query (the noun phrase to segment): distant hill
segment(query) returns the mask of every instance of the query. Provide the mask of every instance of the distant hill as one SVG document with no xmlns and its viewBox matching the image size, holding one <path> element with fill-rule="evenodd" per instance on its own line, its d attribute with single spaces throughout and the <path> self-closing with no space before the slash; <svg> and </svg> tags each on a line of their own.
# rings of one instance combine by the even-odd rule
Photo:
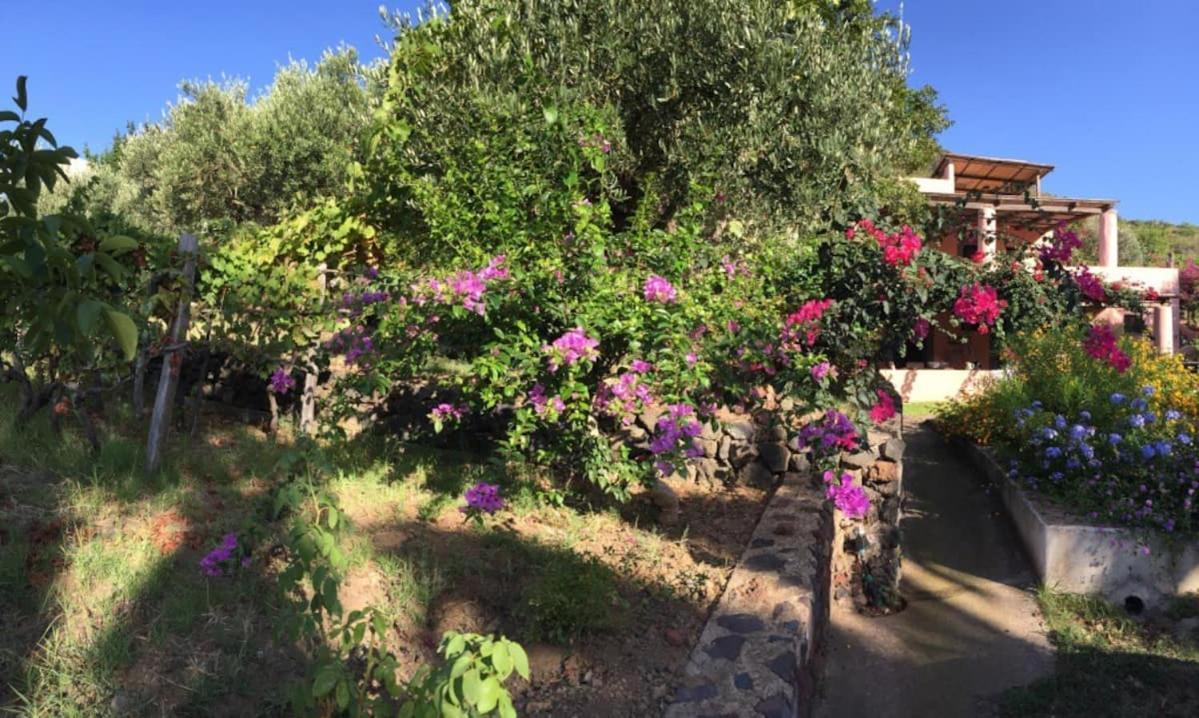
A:
<svg viewBox="0 0 1199 718">
<path fill-rule="evenodd" d="M 1136 234 L 1148 263 L 1153 266 L 1166 264 L 1167 255 L 1173 251 L 1175 258 L 1175 266 L 1181 266 L 1189 258 L 1199 259 L 1199 225 L 1189 223 L 1175 224 L 1154 220 L 1121 220 L 1120 224 L 1130 226 Z"/>
<path fill-rule="evenodd" d="M 1189 223 L 1173 224 L 1156 220 L 1134 220 L 1121 217 L 1119 221 L 1119 263 L 1126 266 L 1166 266 L 1169 254 L 1174 253 L 1174 266 L 1182 267 L 1190 257 L 1199 260 L 1199 225 Z M 1098 232 L 1098 221 L 1096 217 L 1083 222 L 1076 228 L 1083 242 L 1082 250 L 1082 260 L 1095 263 Z"/>
</svg>

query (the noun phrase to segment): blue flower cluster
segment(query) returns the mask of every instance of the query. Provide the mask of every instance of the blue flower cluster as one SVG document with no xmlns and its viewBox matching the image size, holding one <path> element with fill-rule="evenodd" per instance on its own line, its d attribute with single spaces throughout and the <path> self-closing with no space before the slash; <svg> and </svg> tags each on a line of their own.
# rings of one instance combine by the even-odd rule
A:
<svg viewBox="0 0 1199 718">
<path fill-rule="evenodd" d="M 1154 388 L 1145 386 L 1139 396 L 1129 397 L 1119 393 L 1110 394 L 1108 407 L 1095 408 L 1096 420 L 1090 411 L 1082 410 L 1069 414 L 1050 411 L 1038 401 L 1016 411 L 1014 418 L 1022 441 L 1002 448 L 1010 457 L 1009 476 L 1100 521 L 1116 525 L 1142 527 L 1170 532 L 1199 530 L 1199 507 L 1193 502 L 1199 485 L 1199 454 L 1180 412 L 1170 407 L 1159 415 L 1149 407 Z"/>
</svg>

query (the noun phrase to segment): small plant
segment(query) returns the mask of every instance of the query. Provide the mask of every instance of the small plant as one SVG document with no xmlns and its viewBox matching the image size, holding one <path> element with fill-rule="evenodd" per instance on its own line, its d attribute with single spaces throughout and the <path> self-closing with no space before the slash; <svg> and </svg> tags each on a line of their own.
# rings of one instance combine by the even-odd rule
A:
<svg viewBox="0 0 1199 718">
<path fill-rule="evenodd" d="M 590 557 L 580 562 L 573 556 L 554 556 L 541 565 L 535 580 L 524 589 L 517 611 L 526 635 L 559 643 L 567 643 L 583 635 L 602 631 L 611 626 L 614 602 L 618 597 L 612 572 L 596 558 Z"/>
<path fill-rule="evenodd" d="M 496 714 L 502 718 L 514 718 L 517 714 L 504 683 L 514 673 L 527 680 L 530 676 L 528 657 L 520 645 L 505 638 L 452 632 L 444 634 L 438 650 L 445 662 L 437 669 L 423 668 L 406 688 L 407 697 L 399 711 L 401 718 L 475 717 Z"/>
<path fill-rule="evenodd" d="M 464 497 L 467 504 L 459 509 L 469 521 L 473 521 L 481 527 L 484 515 L 491 515 L 505 507 L 505 501 L 500 495 L 498 486 L 481 481 L 465 491 Z"/>
<path fill-rule="evenodd" d="M 348 523 L 334 496 L 316 485 L 313 468 L 328 460 L 313 442 L 304 442 L 299 449 L 286 455 L 281 465 L 301 475 L 279 489 L 274 506 L 275 517 L 292 516 L 293 522 L 286 539 L 290 564 L 280 575 L 280 586 L 294 609 L 286 627 L 289 637 L 307 646 L 311 658 L 308 670 L 292 696 L 296 714 L 362 716 L 402 715 L 417 718 L 440 716 L 471 718 L 495 713 L 504 718 L 517 715 L 503 682 L 514 672 L 527 679 L 529 675 L 527 655 L 519 645 L 504 638 L 447 632 L 439 650 L 446 662 L 437 669 L 423 668 L 409 685 L 397 681 L 398 660 L 384 645 L 392 621 L 381 609 L 370 607 L 344 614 L 338 595 L 348 560 L 337 540 Z M 232 559 L 237 537 L 231 533 L 215 552 L 214 567 Z M 482 503 L 489 507 L 502 500 L 493 496 Z"/>
</svg>

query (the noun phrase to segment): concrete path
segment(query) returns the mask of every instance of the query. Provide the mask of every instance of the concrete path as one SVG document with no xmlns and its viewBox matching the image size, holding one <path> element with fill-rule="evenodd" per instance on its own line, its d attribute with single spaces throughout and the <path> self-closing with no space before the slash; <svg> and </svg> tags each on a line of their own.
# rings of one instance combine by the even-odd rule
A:
<svg viewBox="0 0 1199 718">
<path fill-rule="evenodd" d="M 819 718 L 921 718 L 992 715 L 994 697 L 1006 688 L 1026 684 L 1051 672 L 1054 658 L 1044 634 L 1034 597 L 1035 578 L 997 497 L 987 492 L 987 483 L 927 426 L 917 425 L 905 432 L 904 515 L 902 522 L 904 557 L 901 591 L 909 604 L 901 613 L 874 619 L 834 606 L 828 639 L 825 677 L 815 715 Z"/>
</svg>

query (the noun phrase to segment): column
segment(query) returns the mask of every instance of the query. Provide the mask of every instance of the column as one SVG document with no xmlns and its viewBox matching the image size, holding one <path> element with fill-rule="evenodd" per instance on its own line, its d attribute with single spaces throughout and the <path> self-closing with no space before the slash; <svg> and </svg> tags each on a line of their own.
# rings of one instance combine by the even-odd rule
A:
<svg viewBox="0 0 1199 718">
<path fill-rule="evenodd" d="M 983 252 L 985 262 L 991 262 L 996 254 L 997 238 L 997 229 L 996 210 L 992 207 L 985 207 L 979 210 L 977 232 L 979 244 L 979 251 Z"/>
<path fill-rule="evenodd" d="M 1117 211 L 1113 208 L 1109 208 L 1100 214 L 1098 248 L 1098 265 L 1104 267 L 1118 267 L 1118 226 Z"/>
<path fill-rule="evenodd" d="M 1155 307 L 1154 318 L 1154 337 L 1158 352 L 1164 354 L 1170 354 L 1174 352 L 1174 315 L 1172 302 L 1167 301 Z"/>
</svg>

